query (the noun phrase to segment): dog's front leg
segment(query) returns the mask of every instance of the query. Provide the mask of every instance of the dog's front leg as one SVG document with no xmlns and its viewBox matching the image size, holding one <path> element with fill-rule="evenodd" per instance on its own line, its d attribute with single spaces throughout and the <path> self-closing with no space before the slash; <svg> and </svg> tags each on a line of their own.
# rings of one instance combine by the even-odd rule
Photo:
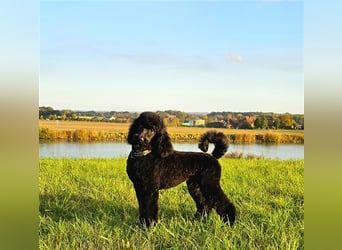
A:
<svg viewBox="0 0 342 250">
<path fill-rule="evenodd" d="M 137 196 L 139 204 L 139 217 L 140 223 L 149 227 L 154 224 L 158 221 L 158 204 L 159 190 L 156 188 L 152 189 L 148 189 L 144 188 L 142 189 L 138 189 L 137 192 Z"/>
</svg>

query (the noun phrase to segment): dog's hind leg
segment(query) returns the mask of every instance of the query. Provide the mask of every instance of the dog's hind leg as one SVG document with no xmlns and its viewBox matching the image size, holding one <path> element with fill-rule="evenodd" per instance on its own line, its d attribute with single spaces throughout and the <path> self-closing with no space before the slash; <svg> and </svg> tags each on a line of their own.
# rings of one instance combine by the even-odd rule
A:
<svg viewBox="0 0 342 250">
<path fill-rule="evenodd" d="M 195 214 L 196 219 L 197 218 L 200 218 L 206 216 L 210 213 L 212 208 L 207 204 L 206 200 L 201 191 L 200 186 L 198 182 L 195 177 L 191 177 L 186 183 L 187 183 L 188 190 L 194 201 L 195 201 L 197 210 Z"/>
<path fill-rule="evenodd" d="M 216 190 L 217 194 L 216 210 L 217 212 L 221 217 L 224 222 L 228 222 L 229 219 L 230 225 L 233 225 L 235 221 L 236 213 L 236 209 L 234 205 L 227 197 L 222 190 L 220 186 L 218 186 L 217 191 Z"/>
<path fill-rule="evenodd" d="M 219 181 L 215 180 L 216 181 L 212 180 L 210 182 L 204 181 L 202 182 L 201 187 L 202 192 L 207 201 L 208 204 L 216 209 L 217 212 L 220 216 L 224 222 L 230 222 L 230 225 L 233 225 L 235 221 L 236 211 L 236 209 L 234 205 L 227 197 L 224 193 L 219 184 Z"/>
</svg>

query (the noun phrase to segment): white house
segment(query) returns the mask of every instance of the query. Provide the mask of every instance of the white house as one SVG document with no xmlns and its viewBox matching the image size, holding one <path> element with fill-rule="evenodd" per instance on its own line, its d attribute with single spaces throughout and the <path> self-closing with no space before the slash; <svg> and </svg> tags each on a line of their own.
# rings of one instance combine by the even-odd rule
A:
<svg viewBox="0 0 342 250">
<path fill-rule="evenodd" d="M 205 120 L 201 119 L 192 119 L 190 120 L 189 121 L 189 125 L 192 126 L 205 126 Z"/>
</svg>

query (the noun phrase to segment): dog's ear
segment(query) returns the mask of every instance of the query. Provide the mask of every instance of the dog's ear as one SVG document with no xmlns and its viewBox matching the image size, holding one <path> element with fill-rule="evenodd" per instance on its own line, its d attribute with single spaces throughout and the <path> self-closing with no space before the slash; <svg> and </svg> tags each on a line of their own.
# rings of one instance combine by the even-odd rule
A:
<svg viewBox="0 0 342 250">
<path fill-rule="evenodd" d="M 138 128 L 139 126 L 136 118 L 131 125 L 129 129 L 128 135 L 127 137 L 127 141 L 129 144 L 133 144 L 133 138 L 136 132 L 137 130 L 138 132 Z"/>
<path fill-rule="evenodd" d="M 171 141 L 171 139 L 165 129 L 161 129 L 163 130 L 157 132 L 155 136 L 151 139 L 152 153 L 153 153 L 158 156 L 163 158 L 164 157 L 168 156 L 173 151 L 173 147 Z"/>
</svg>

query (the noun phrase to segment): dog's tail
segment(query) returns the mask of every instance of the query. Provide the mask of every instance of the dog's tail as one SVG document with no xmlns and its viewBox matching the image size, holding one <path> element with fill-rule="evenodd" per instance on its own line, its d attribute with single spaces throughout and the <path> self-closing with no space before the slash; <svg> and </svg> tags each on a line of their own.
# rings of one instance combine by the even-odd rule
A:
<svg viewBox="0 0 342 250">
<path fill-rule="evenodd" d="M 214 158 L 218 159 L 224 155 L 227 151 L 228 147 L 228 139 L 224 133 L 215 131 L 216 130 L 210 130 L 212 131 L 208 131 L 202 135 L 199 141 L 198 147 L 204 152 L 208 152 L 209 143 L 213 143 L 215 146 L 214 150 L 213 150 L 212 154 Z"/>
</svg>

